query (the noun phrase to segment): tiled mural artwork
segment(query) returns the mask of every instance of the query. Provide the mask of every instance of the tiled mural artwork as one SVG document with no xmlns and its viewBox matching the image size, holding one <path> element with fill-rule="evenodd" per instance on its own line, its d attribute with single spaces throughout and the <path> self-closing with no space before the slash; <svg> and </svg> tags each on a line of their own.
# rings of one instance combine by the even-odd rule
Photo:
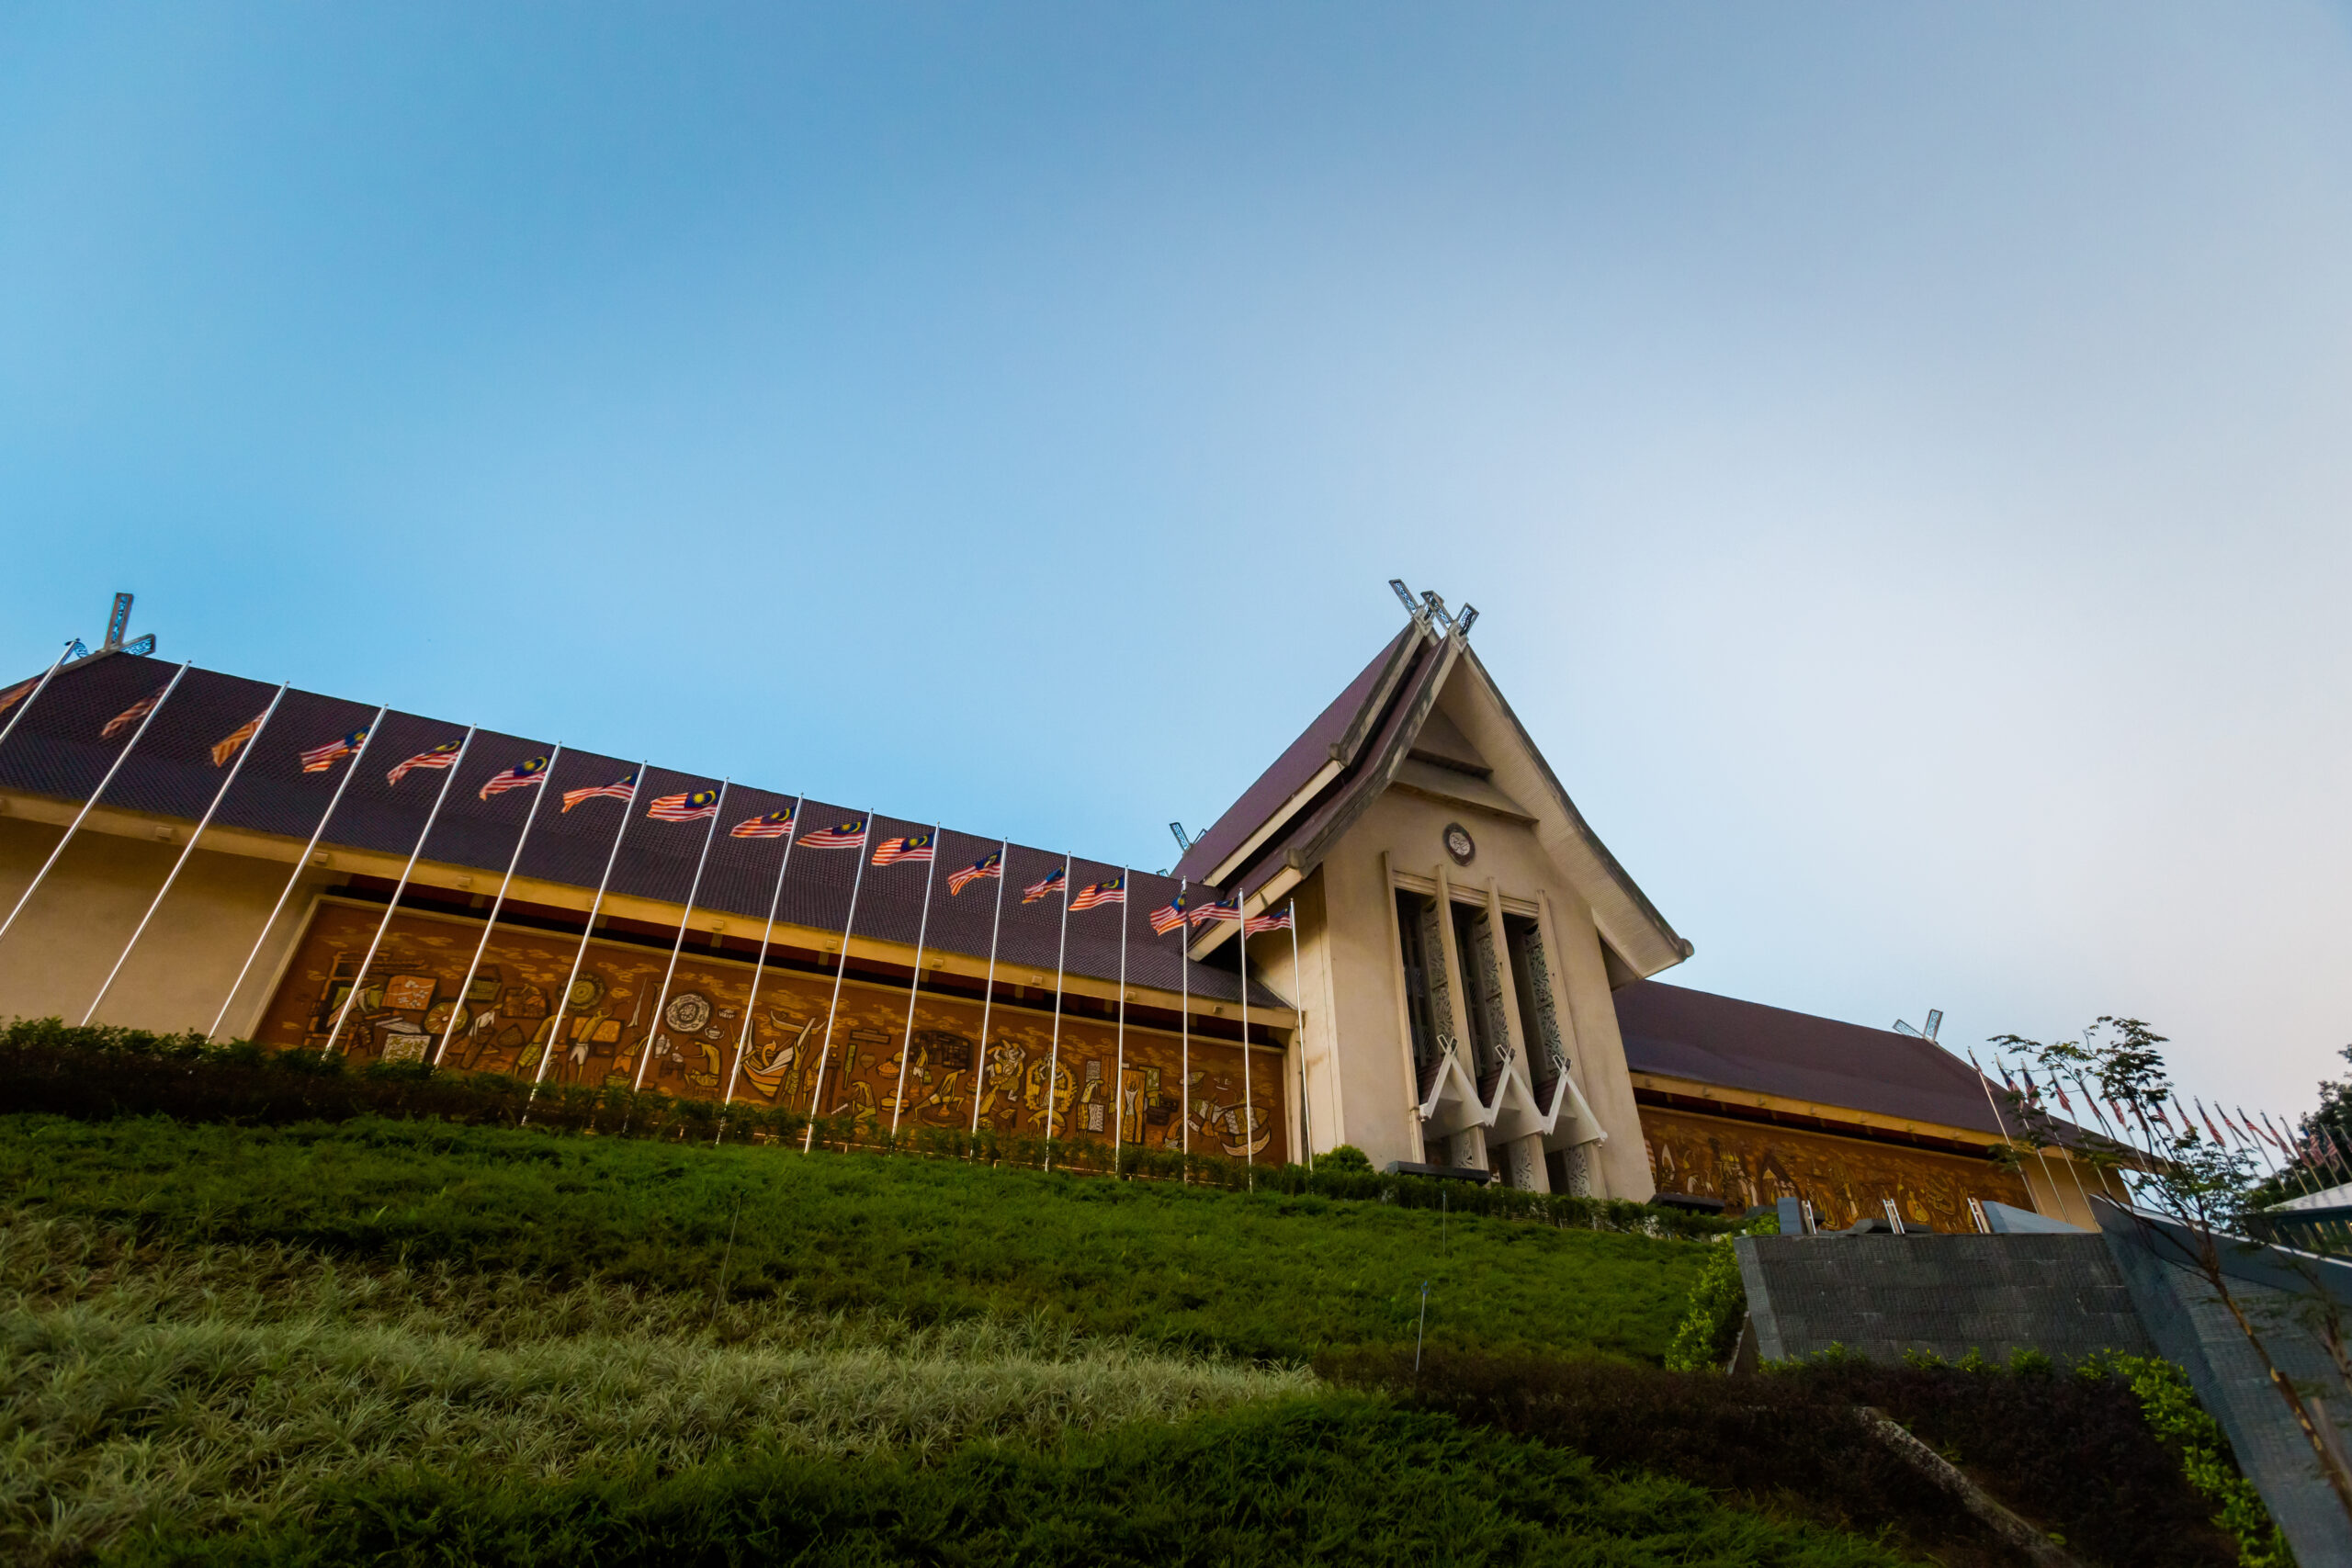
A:
<svg viewBox="0 0 2352 1568">
<path fill-rule="evenodd" d="M 337 1044 L 355 1062 L 429 1060 L 445 1032 L 444 1067 L 537 1077 L 546 1052 L 548 1082 L 623 1088 L 637 1083 L 676 1097 L 720 1100 L 731 1089 L 735 1101 L 806 1112 L 824 1051 L 832 976 L 766 968 L 739 1071 L 735 1060 L 754 971 L 752 963 L 682 953 L 664 995 L 668 950 L 593 942 L 562 1009 L 560 1041 L 548 1039 L 580 944 L 574 937 L 501 925 L 493 933 L 471 983 L 458 996 L 482 931 L 478 921 L 396 914 Z M 1040 1009 L 998 1002 L 989 1011 L 987 1050 L 980 1050 L 981 1002 L 959 997 L 920 995 L 910 1042 L 906 989 L 848 979 L 841 987 L 818 1113 L 851 1120 L 859 1134 L 924 1125 L 970 1130 L 977 1093 L 979 1126 L 1011 1137 L 1044 1136 L 1050 1092 L 1055 1136 L 1125 1144 L 1180 1152 L 1190 1122 L 1192 1152 L 1280 1163 L 1287 1158 L 1282 1054 L 1253 1051 L 1246 1083 L 1239 1044 L 1193 1037 L 1187 1055 L 1179 1035 L 1128 1027 L 1122 1076 L 1114 1026 L 1065 1016 L 1057 1053 L 1050 996 Z M 352 987 L 381 910 L 323 899 L 255 1034 L 269 1048 L 324 1047 Z"/>
<path fill-rule="evenodd" d="M 1972 1232 L 1976 1228 L 1967 1207 L 1971 1196 L 2032 1209 L 2025 1186 L 2017 1177 L 1978 1159 L 1814 1134 L 1761 1124 L 1736 1124 L 1645 1106 L 1641 1116 L 1657 1191 L 1720 1198 L 1732 1210 L 1770 1206 L 1783 1195 L 1810 1201 L 1822 1228 L 1841 1228 L 1863 1217 L 1883 1215 L 1882 1200 L 1893 1197 L 1906 1222 L 1931 1224 L 1939 1232 Z"/>
</svg>

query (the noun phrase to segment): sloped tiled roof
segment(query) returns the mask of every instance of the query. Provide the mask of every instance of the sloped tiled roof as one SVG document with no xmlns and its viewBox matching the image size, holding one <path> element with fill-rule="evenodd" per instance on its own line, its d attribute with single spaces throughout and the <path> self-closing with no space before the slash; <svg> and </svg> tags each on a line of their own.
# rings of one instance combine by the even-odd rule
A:
<svg viewBox="0 0 2352 1568">
<path fill-rule="evenodd" d="M 135 726 L 103 739 L 106 723 L 171 680 L 175 665 L 126 654 L 105 654 L 62 669 L 23 714 L 0 752 L 0 787 L 75 802 L 85 801 L 130 739 Z M 204 813 L 228 771 L 212 764 L 210 747 L 268 705 L 271 685 L 192 667 L 107 789 L 102 805 L 195 821 Z M 289 689 L 214 818 L 217 825 L 307 840 L 350 762 L 306 775 L 296 753 L 368 725 L 373 705 Z M 387 712 L 321 842 L 404 857 L 413 849 L 446 774 L 420 770 L 392 786 L 385 775 L 399 760 L 465 736 L 464 724 L 405 712 Z M 1146 919 L 1178 891 L 1176 879 L 1130 871 L 1126 904 L 1069 914 L 1067 971 L 1105 982 L 1119 977 L 1122 915 L 1132 983 L 1229 1002 L 1240 997 L 1237 974 L 1181 958 L 1177 935 L 1155 936 Z M 503 874 L 537 791 L 517 789 L 481 801 L 477 792 L 491 776 L 553 749 L 547 741 L 481 730 L 458 767 L 423 859 Z M 593 890 L 603 873 L 626 803 L 600 797 L 561 813 L 560 793 L 622 779 L 638 760 L 567 750 L 553 766 L 517 874 Z M 683 904 L 692 884 L 707 826 L 647 818 L 644 806 L 658 795 L 719 786 L 720 780 L 650 767 L 614 867 L 611 887 L 617 894 Z M 695 906 L 757 923 L 765 920 L 786 840 L 731 838 L 732 824 L 795 805 L 791 794 L 729 784 Z M 946 874 L 999 848 L 997 839 L 944 829 L 929 903 L 929 947 L 985 958 L 997 886 L 985 880 L 951 897 Z M 1016 844 L 1009 847 L 1000 964 L 1053 971 L 1061 937 L 1061 898 L 1023 905 L 1020 891 L 1064 861 L 1061 852 Z M 779 922 L 841 931 L 864 853 L 798 846 L 793 852 L 776 911 Z M 857 890 L 856 935 L 912 944 L 924 914 L 927 866 L 866 866 Z M 810 798 L 800 812 L 800 830 L 859 816 L 858 808 Z M 1117 865 L 1074 858 L 1069 877 L 1077 889 L 1118 874 Z M 876 815 L 869 842 L 933 826 Z M 1253 1005 L 1283 1005 L 1278 996 L 1252 981 Z"/>
<path fill-rule="evenodd" d="M 1352 762 L 1406 669 L 1426 660 L 1429 640 L 1409 622 L 1193 845 L 1175 868 L 1178 874 L 1196 881 L 1205 880 L 1330 761 Z"/>
<path fill-rule="evenodd" d="M 1926 1040 L 1644 979 L 1613 993 L 1629 1070 L 1999 1135 L 1984 1081 L 1964 1062 Z"/>
</svg>

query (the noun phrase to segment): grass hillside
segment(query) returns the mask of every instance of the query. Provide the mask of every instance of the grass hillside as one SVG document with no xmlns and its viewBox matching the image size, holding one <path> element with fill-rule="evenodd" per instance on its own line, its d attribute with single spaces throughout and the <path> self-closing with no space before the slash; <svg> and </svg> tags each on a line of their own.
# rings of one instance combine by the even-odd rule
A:
<svg viewBox="0 0 2352 1568">
<path fill-rule="evenodd" d="M 1131 1184 L 898 1158 L 662 1145 L 379 1120 L 277 1129 L 0 1116 L 0 1312 L 7 1347 L 0 1540 L 27 1561 L 741 1562 L 1385 1561 L 1869 1564 L 1895 1559 L 1851 1539 L 1725 1507 L 1701 1490 L 1651 1477 L 1605 1475 L 1574 1454 L 1331 1389 L 1302 1364 L 1311 1355 L 1408 1353 L 1427 1279 L 1430 1342 L 1654 1359 L 1668 1337 L 1702 1246 L 1356 1202 Z"/>
<path fill-rule="evenodd" d="M 817 1311 L 889 1314 L 921 1325 L 983 1316 L 1039 1320 L 1070 1332 L 1254 1358 L 1306 1359 L 1334 1351 L 1411 1344 L 1424 1280 L 1430 1280 L 1429 1341 L 1465 1348 L 1661 1358 L 1702 1258 L 1702 1245 L 1306 1196 L 1248 1194 L 900 1157 L 626 1142 L 368 1118 L 335 1124 L 255 1129 L 141 1119 L 93 1122 L 17 1116 L 0 1131 L 0 1194 L 157 1239 L 286 1243 L 352 1259 L 422 1261 L 478 1274 L 522 1274 L 558 1286 L 586 1280 L 716 1297 L 744 1301 L 780 1299 Z"/>
<path fill-rule="evenodd" d="M 1 1038 L 0 1212 L 0 1558 L 34 1563 L 1019 1563 L 1894 1564 L 1992 1568 L 2015 1559 L 1851 1418 L 1859 1403 L 1889 1410 L 2094 1566 L 2219 1568 L 2235 1556 L 2121 1380 L 2105 1374 L 1824 1367 L 1748 1380 L 1658 1370 L 1697 1280 L 1721 1272 L 1722 1246 L 1673 1235 L 1706 1227 L 1631 1205 L 1467 1191 L 1362 1174 L 1193 1170 L 1198 1184 L 1052 1174 L 964 1158 L 702 1142 L 650 1100 L 601 1104 L 567 1129 L 520 1128 L 471 1083 L 370 1077 L 46 1025 Z"/>
</svg>

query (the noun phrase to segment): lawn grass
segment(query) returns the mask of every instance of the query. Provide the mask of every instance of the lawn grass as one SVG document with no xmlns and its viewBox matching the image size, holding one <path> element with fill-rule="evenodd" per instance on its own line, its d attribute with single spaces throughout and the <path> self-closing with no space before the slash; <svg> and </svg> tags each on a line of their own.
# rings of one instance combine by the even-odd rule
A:
<svg viewBox="0 0 2352 1568">
<path fill-rule="evenodd" d="M 301 1565 L 375 1562 L 528 1565 L 874 1564 L 1209 1565 L 1312 1564 L 1551 1568 L 1890 1568 L 1897 1555 L 1855 1538 L 1724 1507 L 1693 1486 L 1649 1477 L 1606 1475 L 1575 1454 L 1362 1396 L 1327 1394 L 1218 1411 L 1180 1423 L 1139 1422 L 1039 1447 L 976 1443 L 929 1465 L 894 1457 L 843 1461 L 787 1454 L 752 1456 L 673 1476 L 603 1476 L 539 1486 L 414 1474 L 339 1493 L 305 1523 L 257 1537 L 172 1534 L 131 1544 L 124 1562 Z"/>
<path fill-rule="evenodd" d="M 1312 1390 L 1306 1371 L 1146 1351 L 1119 1341 L 1080 1339 L 1041 1325 L 981 1318 L 922 1329 L 884 1316 L 820 1316 L 773 1299 L 729 1302 L 592 1283 L 555 1292 L 529 1280 L 333 1260 L 278 1245 L 134 1244 L 125 1234 L 17 1212 L 0 1219 L 0 1550 L 15 1560 L 57 1562 L 164 1527 L 207 1534 L 298 1519 L 323 1490 L 361 1485 L 414 1467 L 465 1475 L 475 1485 L 616 1472 L 672 1474 L 751 1452 L 941 1454 L 980 1437 L 1045 1443 L 1061 1435 Z"/>
<path fill-rule="evenodd" d="M 1171 1349 L 1283 1361 L 1414 1342 L 1423 1280 L 1431 1281 L 1426 1332 L 1430 1345 L 1490 1354 L 1661 1359 L 1706 1251 L 1706 1245 L 1316 1197 L 1257 1194 L 978 1167 L 965 1162 L 752 1147 L 705 1148 L 373 1118 L 275 1128 L 21 1115 L 0 1117 L 0 1201 L 188 1243 L 285 1243 L 339 1257 L 714 1296 L 738 1300 L 785 1299 L 807 1310 L 893 1315 L 917 1326 L 993 1316 Z"/>
</svg>

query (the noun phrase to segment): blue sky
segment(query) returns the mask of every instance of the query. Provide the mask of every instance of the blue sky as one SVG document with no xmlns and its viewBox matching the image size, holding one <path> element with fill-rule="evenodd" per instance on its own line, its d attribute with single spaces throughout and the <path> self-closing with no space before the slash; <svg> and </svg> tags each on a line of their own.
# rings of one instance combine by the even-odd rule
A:
<svg viewBox="0 0 2352 1568">
<path fill-rule="evenodd" d="M 2098 1012 L 2138 1013 L 2171 1034 L 2191 1089 L 2299 1106 L 2352 1034 L 2345 592 L 2352 508 L 2352 47 L 2342 9 L 2303 6 L 1070 6 L 0 7 L 0 636 L 28 670 L 129 587 L 167 655 L 1158 868 L 1173 858 L 1166 821 L 1207 821 L 1395 628 L 1392 574 L 1479 604 L 1478 647 L 1589 818 L 1699 953 L 1669 979 L 1868 1023 L 1945 1007 L 1948 1039 L 2064 1033 Z"/>
</svg>

